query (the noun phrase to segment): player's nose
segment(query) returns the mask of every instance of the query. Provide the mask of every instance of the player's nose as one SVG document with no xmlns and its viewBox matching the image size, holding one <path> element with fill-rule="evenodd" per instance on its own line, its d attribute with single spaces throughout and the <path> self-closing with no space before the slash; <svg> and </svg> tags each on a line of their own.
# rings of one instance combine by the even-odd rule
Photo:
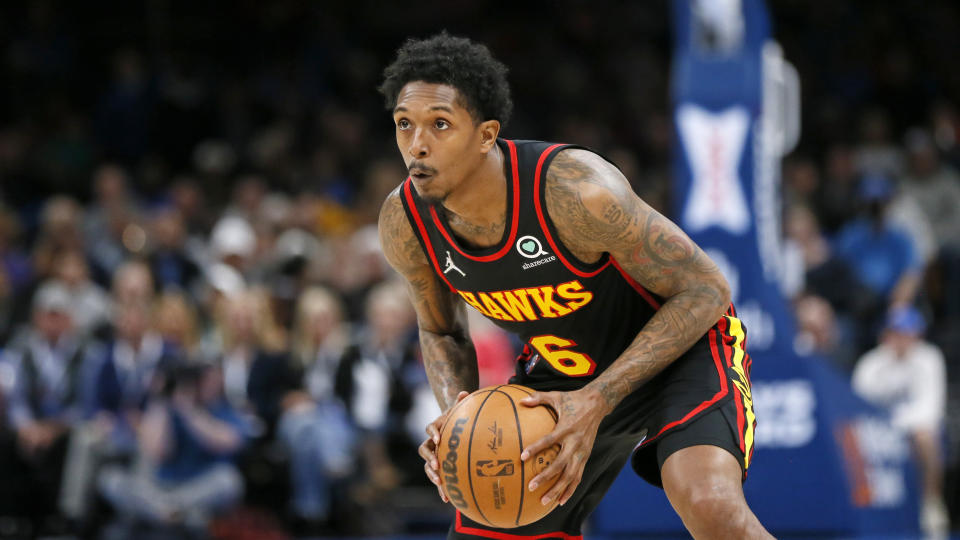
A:
<svg viewBox="0 0 960 540">
<path fill-rule="evenodd" d="M 410 144 L 408 150 L 409 155 L 415 158 L 421 159 L 429 155 L 429 148 L 422 129 L 418 129 L 415 130 L 413 135 L 410 140 Z"/>
</svg>

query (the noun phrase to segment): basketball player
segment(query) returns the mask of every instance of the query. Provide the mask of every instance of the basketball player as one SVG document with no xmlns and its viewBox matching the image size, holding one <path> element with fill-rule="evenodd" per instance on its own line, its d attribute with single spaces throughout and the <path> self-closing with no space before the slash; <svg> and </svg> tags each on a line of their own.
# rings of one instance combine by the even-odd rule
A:
<svg viewBox="0 0 960 540">
<path fill-rule="evenodd" d="M 444 411 L 478 387 L 477 360 L 466 327 L 465 309 L 475 309 L 526 342 L 511 381 L 537 389 L 524 405 L 546 404 L 558 412 L 558 424 L 548 436 L 525 447 L 522 460 L 556 444 L 561 448 L 556 460 L 528 485 L 557 481 L 542 501 L 558 500 L 562 504 L 540 521 L 515 529 L 493 530 L 458 513 L 448 538 L 579 538 L 581 526 L 629 458 L 638 475 L 662 488 L 694 538 L 770 538 L 745 502 L 742 487 L 752 452 L 754 426 L 744 328 L 731 305 L 728 285 L 716 266 L 679 228 L 640 200 L 617 168 L 589 150 L 573 145 L 503 139 L 498 136 L 512 109 L 505 69 L 484 46 L 444 33 L 422 41 L 407 41 L 386 71 L 382 90 L 395 123 L 397 143 L 410 175 L 385 201 L 379 219 L 380 239 L 388 260 L 405 279 L 417 313 L 425 370 Z M 420 448 L 428 478 L 440 486 L 435 449 L 445 414 L 427 427 L 428 437 Z"/>
</svg>

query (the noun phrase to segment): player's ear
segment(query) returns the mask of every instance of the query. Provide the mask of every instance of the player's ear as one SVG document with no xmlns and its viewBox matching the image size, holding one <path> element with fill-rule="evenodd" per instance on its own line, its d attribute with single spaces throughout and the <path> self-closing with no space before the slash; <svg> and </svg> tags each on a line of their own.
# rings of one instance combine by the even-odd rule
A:
<svg viewBox="0 0 960 540">
<path fill-rule="evenodd" d="M 482 122 L 479 124 L 481 149 L 482 153 L 489 152 L 494 146 L 500 130 L 500 122 L 497 120 L 488 120 Z"/>
</svg>

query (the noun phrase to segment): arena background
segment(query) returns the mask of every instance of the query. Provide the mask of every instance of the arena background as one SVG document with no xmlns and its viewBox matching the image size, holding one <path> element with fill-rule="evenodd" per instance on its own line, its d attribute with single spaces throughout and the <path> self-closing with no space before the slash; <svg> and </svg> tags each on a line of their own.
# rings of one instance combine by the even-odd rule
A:
<svg viewBox="0 0 960 540">
<path fill-rule="evenodd" d="M 0 405 L 3 411 L 0 459 L 0 536 L 69 535 L 119 537 L 194 533 L 181 519 L 176 526 L 130 530 L 96 480 L 82 490 L 83 510 L 65 514 L 57 490 L 71 439 L 91 417 L 93 398 L 63 416 L 48 451 L 29 461 L 15 423 L 18 338 L 39 309 L 61 310 L 71 317 L 88 366 L 96 366 L 128 327 L 127 293 L 117 275 L 147 265 L 153 285 L 139 299 L 150 303 L 142 329 L 176 345 L 179 364 L 219 365 L 238 343 L 262 356 L 272 376 L 260 395 L 228 396 L 238 411 L 262 427 L 232 459 L 247 489 L 234 506 L 216 516 L 204 516 L 204 529 L 217 537 L 400 535 L 440 538 L 449 514 L 423 479 L 413 436 L 434 413 L 417 357 L 412 316 L 379 253 L 375 232 L 376 214 L 385 195 L 406 175 L 393 140 L 393 125 L 376 88 L 397 47 L 408 37 L 425 37 L 443 29 L 481 41 L 509 67 L 515 110 L 504 136 L 575 142 L 595 148 L 618 164 L 647 203 L 676 218 L 678 190 L 671 70 L 674 52 L 670 2 L 427 2 L 414 5 L 374 2 L 185 2 L 156 0 L 115 4 L 33 1 L 0 6 L 0 330 Z M 781 165 L 783 215 L 808 208 L 829 244 L 858 216 L 862 177 L 884 175 L 896 191 L 912 180 L 915 155 L 931 147 L 946 184 L 960 184 L 958 34 L 960 8 L 954 2 L 768 2 L 773 37 L 800 77 L 801 136 Z M 846 382 L 859 355 L 875 344 L 884 298 L 864 307 L 857 291 L 813 290 L 803 256 L 804 235 L 785 221 L 784 247 L 800 251 L 781 301 L 798 334 L 787 341 L 827 375 L 803 375 L 861 410 Z M 944 448 L 946 504 L 959 524 L 956 473 L 959 433 L 955 362 L 960 358 L 960 283 L 957 238 L 937 227 L 960 221 L 960 204 L 944 209 L 926 233 L 910 232 L 923 263 L 914 304 L 926 319 L 925 337 L 945 353 L 948 385 Z M 299 486 L 286 428 L 306 398 L 346 405 L 345 430 L 326 434 L 319 444 L 351 449 L 308 471 L 328 476 L 323 495 L 302 503 L 326 517 L 302 516 L 291 502 Z M 322 323 L 301 324 L 330 299 L 343 304 L 336 365 L 313 371 L 317 350 L 308 345 Z M 517 343 L 478 322 L 474 327 L 486 383 L 509 374 Z M 832 475 L 820 505 L 865 508 L 841 470 L 802 470 L 803 474 Z M 620 507 L 640 520 L 633 530 L 593 523 L 601 537 L 673 536 L 670 523 L 651 534 L 628 491 L 618 493 Z M 752 481 L 789 504 L 792 460 Z M 349 382 L 361 368 L 381 373 L 371 387 Z M 816 532 L 852 536 L 866 526 L 852 525 Z M 84 394 L 98 395 L 96 375 L 79 383 Z M 902 501 L 895 507 L 916 520 L 918 503 Z M 911 498 L 916 473 L 903 467 Z M 52 280 L 61 288 L 38 296 Z M 764 365 L 754 364 L 754 377 L 763 378 Z"/>
</svg>

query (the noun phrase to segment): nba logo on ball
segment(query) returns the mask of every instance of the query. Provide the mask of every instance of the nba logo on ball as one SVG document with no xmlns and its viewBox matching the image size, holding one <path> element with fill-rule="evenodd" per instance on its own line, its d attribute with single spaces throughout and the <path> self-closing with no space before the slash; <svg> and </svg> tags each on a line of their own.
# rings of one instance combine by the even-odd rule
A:
<svg viewBox="0 0 960 540">
<path fill-rule="evenodd" d="M 556 412 L 544 405 L 528 407 L 519 402 L 534 393 L 532 389 L 518 385 L 499 385 L 477 390 L 459 402 L 450 410 L 441 433 L 436 455 L 442 467 L 441 488 L 453 504 L 467 517 L 476 522 L 499 528 L 514 528 L 537 521 L 556 507 L 556 500 L 545 506 L 539 501 L 554 486 L 548 481 L 532 492 L 527 489 L 527 483 L 546 468 L 556 457 L 560 447 L 556 444 L 524 461 L 520 460 L 521 450 L 552 431 L 556 425 Z M 533 246 L 517 245 L 521 253 L 539 253 L 542 249 L 537 241 Z"/>
</svg>

